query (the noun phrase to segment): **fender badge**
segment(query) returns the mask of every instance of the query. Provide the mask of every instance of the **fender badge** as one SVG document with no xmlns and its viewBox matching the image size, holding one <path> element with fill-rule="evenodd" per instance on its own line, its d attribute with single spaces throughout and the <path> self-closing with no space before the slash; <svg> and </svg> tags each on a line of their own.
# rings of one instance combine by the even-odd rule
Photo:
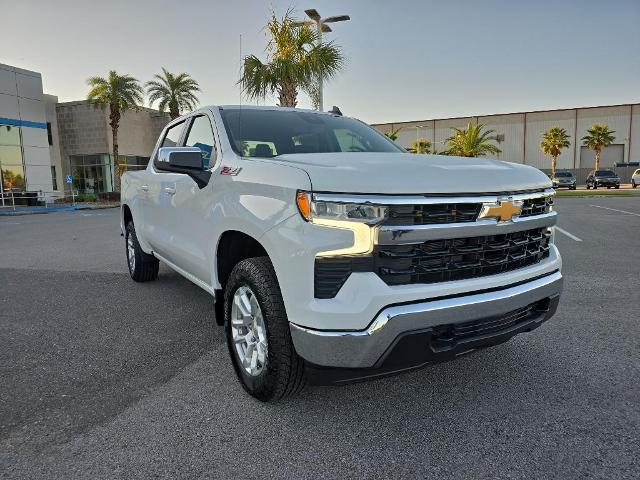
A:
<svg viewBox="0 0 640 480">
<path fill-rule="evenodd" d="M 242 168 L 243 167 L 230 168 L 232 167 L 226 166 L 222 166 L 222 168 L 219 175 L 223 175 L 236 176 L 241 172 Z"/>
</svg>

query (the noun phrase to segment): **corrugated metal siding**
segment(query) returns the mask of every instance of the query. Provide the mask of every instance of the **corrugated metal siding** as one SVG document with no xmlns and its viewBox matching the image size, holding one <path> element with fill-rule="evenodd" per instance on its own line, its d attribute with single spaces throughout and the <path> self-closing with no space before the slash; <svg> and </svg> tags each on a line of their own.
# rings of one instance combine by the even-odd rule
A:
<svg viewBox="0 0 640 480">
<path fill-rule="evenodd" d="M 608 125 L 609 129 L 615 131 L 614 135 L 616 139 L 613 143 L 625 145 L 625 162 L 627 153 L 626 151 L 629 122 L 629 107 L 621 106 L 623 107 L 607 107 L 578 110 L 578 121 L 577 136 L 579 141 L 578 145 L 582 145 L 581 138 L 587 134 L 586 130 L 594 123 L 599 123 Z M 575 166 L 580 166 L 579 149 L 577 149 L 577 154 L 575 162 Z"/>
<path fill-rule="evenodd" d="M 455 119 L 437 120 L 434 122 L 435 126 L 435 147 L 437 151 L 441 151 L 445 149 L 444 141 L 452 135 L 452 128 L 465 128 L 470 120 L 474 125 L 476 121 L 474 117 L 464 117 Z"/>
<path fill-rule="evenodd" d="M 504 135 L 504 141 L 498 143 L 494 142 L 503 152 L 498 155 L 488 155 L 488 158 L 492 158 L 515 163 L 524 163 L 523 153 L 524 127 L 524 114 L 510 114 L 506 115 L 485 117 L 479 117 L 477 121 L 481 124 L 484 124 L 486 128 L 496 130 L 495 135 Z"/>
<path fill-rule="evenodd" d="M 532 166 L 542 169 L 551 168 L 551 159 L 543 154 L 540 148 L 540 144 L 544 133 L 550 128 L 558 126 L 565 129 L 570 137 L 571 146 L 563 151 L 558 158 L 558 169 L 569 169 L 574 168 L 573 160 L 574 156 L 574 150 L 575 110 L 563 111 L 531 113 L 527 114 L 527 119 L 526 152 L 525 163 Z"/>
<path fill-rule="evenodd" d="M 419 137 L 426 138 L 433 143 L 435 137 L 435 146 L 438 151 L 444 150 L 444 140 L 451 135 L 451 127 L 464 128 L 469 121 L 482 123 L 504 135 L 504 141 L 499 145 L 503 152 L 498 158 L 507 161 L 521 162 L 542 169 L 550 169 L 550 159 L 541 153 L 540 144 L 543 133 L 551 127 L 558 126 L 566 129 L 570 137 L 571 146 L 562 153 L 558 160 L 558 168 L 564 169 L 580 168 L 580 148 L 582 144 L 581 138 L 586 135 L 586 130 L 594 123 L 603 123 L 608 125 L 610 129 L 615 131 L 615 144 L 624 144 L 624 161 L 640 161 L 640 104 L 630 105 L 549 111 L 520 113 L 474 117 L 464 117 L 448 119 L 382 124 L 373 125 L 379 130 L 384 132 L 401 125 L 403 128 L 397 141 L 401 145 L 408 148 L 416 137 L 416 125 L 427 126 L 419 130 Z M 631 143 L 631 153 L 629 156 L 629 143 Z M 633 118 L 629 116 L 633 109 Z M 631 125 L 631 135 L 628 134 Z"/>
</svg>

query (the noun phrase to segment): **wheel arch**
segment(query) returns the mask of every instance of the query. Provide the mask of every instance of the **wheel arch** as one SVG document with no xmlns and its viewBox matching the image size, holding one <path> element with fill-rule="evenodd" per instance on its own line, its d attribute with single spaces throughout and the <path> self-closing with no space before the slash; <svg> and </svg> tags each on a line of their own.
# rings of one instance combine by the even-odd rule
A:
<svg viewBox="0 0 640 480">
<path fill-rule="evenodd" d="M 216 317 L 216 322 L 220 325 L 224 324 L 223 296 L 225 285 L 235 265 L 244 259 L 255 257 L 264 257 L 271 258 L 263 244 L 253 236 L 239 230 L 226 230 L 220 237 L 216 249 L 214 258 L 215 262 L 214 270 L 218 286 L 215 290 L 216 305 L 215 309 Z"/>
</svg>

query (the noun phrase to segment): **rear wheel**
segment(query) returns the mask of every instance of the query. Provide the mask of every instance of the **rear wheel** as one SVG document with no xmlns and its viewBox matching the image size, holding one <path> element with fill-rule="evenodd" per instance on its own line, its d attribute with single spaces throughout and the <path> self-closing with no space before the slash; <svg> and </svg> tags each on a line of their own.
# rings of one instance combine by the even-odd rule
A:
<svg viewBox="0 0 640 480">
<path fill-rule="evenodd" d="M 224 298 L 225 314 L 225 327 L 228 347 L 235 371 L 244 389 L 250 394 L 260 400 L 265 402 L 277 400 L 300 391 L 305 386 L 304 362 L 296 353 L 291 337 L 287 318 L 279 286 L 270 260 L 266 257 L 244 259 L 235 266 L 226 285 Z"/>
<path fill-rule="evenodd" d="M 157 279 L 159 268 L 159 261 L 152 255 L 145 253 L 140 246 L 137 237 L 133 222 L 129 222 L 126 227 L 125 234 L 125 241 L 127 261 L 129 272 L 131 277 L 134 281 L 141 282 L 151 281 Z"/>
</svg>

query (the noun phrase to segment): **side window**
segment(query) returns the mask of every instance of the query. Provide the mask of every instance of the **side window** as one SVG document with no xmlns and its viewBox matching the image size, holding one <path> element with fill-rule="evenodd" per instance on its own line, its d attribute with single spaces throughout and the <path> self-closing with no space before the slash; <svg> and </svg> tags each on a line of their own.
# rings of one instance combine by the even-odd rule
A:
<svg viewBox="0 0 640 480">
<path fill-rule="evenodd" d="M 166 133 L 162 143 L 161 147 L 173 147 L 178 146 L 178 141 L 179 143 L 181 133 L 185 122 L 181 122 L 169 128 Z"/>
<path fill-rule="evenodd" d="M 203 168 L 207 168 L 212 167 L 215 162 L 215 140 L 210 122 L 207 116 L 202 115 L 194 118 L 190 128 L 186 139 L 185 146 L 198 147 L 202 153 Z"/>
</svg>

